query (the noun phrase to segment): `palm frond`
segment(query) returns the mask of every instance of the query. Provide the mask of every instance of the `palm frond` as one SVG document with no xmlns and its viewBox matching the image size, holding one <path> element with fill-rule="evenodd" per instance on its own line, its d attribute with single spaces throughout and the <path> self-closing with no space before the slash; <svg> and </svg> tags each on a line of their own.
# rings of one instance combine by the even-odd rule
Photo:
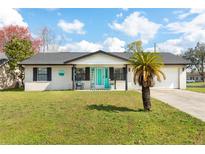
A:
<svg viewBox="0 0 205 154">
<path fill-rule="evenodd" d="M 166 77 L 164 73 L 161 70 L 164 64 L 163 65 L 163 60 L 159 53 L 143 52 L 134 52 L 133 56 L 130 59 L 130 63 L 132 64 L 133 68 L 134 75 L 133 80 L 134 78 L 134 83 L 136 84 L 138 80 L 139 85 L 147 86 L 151 86 L 154 82 L 154 78 L 156 75 L 157 80 L 160 81 L 163 79 L 166 79 Z"/>
</svg>

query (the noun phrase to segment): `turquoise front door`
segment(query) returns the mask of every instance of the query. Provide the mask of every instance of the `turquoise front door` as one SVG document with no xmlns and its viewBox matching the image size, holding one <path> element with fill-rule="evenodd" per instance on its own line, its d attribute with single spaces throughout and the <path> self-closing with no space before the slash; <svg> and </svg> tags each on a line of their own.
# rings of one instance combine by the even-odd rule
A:
<svg viewBox="0 0 205 154">
<path fill-rule="evenodd" d="M 103 73 L 102 69 L 101 68 L 97 68 L 97 72 L 96 70 L 97 75 L 96 73 L 97 77 L 96 84 L 98 85 L 102 85 Z"/>
<path fill-rule="evenodd" d="M 91 67 L 91 75 L 90 73 L 91 79 L 90 77 L 91 83 L 91 88 L 94 89 L 108 89 L 110 87 L 109 82 L 109 69 L 106 67 Z"/>
<path fill-rule="evenodd" d="M 104 80 L 103 75 L 104 77 L 104 71 L 103 70 L 105 69 L 101 68 L 96 68 L 96 88 L 99 89 L 104 88 Z"/>
</svg>

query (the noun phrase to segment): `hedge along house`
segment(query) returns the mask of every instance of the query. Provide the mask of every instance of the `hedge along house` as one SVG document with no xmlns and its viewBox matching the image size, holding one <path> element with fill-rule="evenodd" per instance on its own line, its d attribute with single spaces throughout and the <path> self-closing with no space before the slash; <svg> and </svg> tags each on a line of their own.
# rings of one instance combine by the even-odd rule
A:
<svg viewBox="0 0 205 154">
<path fill-rule="evenodd" d="M 105 52 L 100 50 L 95 52 L 55 52 L 39 53 L 28 59 L 21 62 L 21 64 L 25 69 L 25 78 L 24 82 L 26 91 L 36 91 L 50 90 L 81 89 L 94 89 L 92 90 L 102 89 L 131 90 L 140 88 L 139 85 L 135 85 L 133 81 L 133 74 L 132 67 L 129 63 L 129 59 L 132 55 L 132 53 L 124 52 Z M 165 64 L 162 71 L 166 74 L 167 79 L 161 82 L 156 82 L 155 87 L 158 88 L 175 88 L 182 89 L 186 88 L 186 71 L 185 69 L 188 62 L 181 57 L 174 55 L 170 53 L 159 53 L 163 58 Z"/>
</svg>

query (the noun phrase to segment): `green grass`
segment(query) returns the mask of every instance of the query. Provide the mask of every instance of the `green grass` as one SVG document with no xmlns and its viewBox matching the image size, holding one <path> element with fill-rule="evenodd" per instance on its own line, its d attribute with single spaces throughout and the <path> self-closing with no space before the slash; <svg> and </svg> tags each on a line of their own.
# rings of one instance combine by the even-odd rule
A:
<svg viewBox="0 0 205 154">
<path fill-rule="evenodd" d="M 205 93 L 205 82 L 195 82 L 191 83 L 187 83 L 187 90 L 197 92 Z"/>
<path fill-rule="evenodd" d="M 205 82 L 193 82 L 191 83 L 187 83 L 187 87 L 205 87 Z"/>
<path fill-rule="evenodd" d="M 205 123 L 163 103 L 157 100 L 152 100 L 153 110 L 150 112 L 143 112 L 142 107 L 141 95 L 133 91 L 96 91 L 92 92 L 78 91 L 63 91 L 41 92 L 3 91 L 5 92 L 0 92 L 0 144 L 205 144 Z"/>
<path fill-rule="evenodd" d="M 191 83 L 187 83 L 187 90 L 197 92 L 205 93 L 205 82 L 195 82 Z"/>
<path fill-rule="evenodd" d="M 205 88 L 187 88 L 187 90 L 197 92 L 205 93 Z"/>
</svg>

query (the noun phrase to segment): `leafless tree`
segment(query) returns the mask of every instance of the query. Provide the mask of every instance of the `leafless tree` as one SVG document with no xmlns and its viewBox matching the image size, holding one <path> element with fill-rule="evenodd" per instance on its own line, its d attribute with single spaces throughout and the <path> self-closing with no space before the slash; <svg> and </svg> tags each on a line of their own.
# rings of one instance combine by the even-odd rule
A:
<svg viewBox="0 0 205 154">
<path fill-rule="evenodd" d="M 59 51 L 59 47 L 65 42 L 66 38 L 66 36 L 64 35 L 59 35 L 61 34 L 56 35 L 56 33 L 51 29 L 47 27 L 42 28 L 40 31 L 40 35 L 39 33 L 41 40 L 42 38 L 42 52 L 55 51 Z"/>
</svg>

